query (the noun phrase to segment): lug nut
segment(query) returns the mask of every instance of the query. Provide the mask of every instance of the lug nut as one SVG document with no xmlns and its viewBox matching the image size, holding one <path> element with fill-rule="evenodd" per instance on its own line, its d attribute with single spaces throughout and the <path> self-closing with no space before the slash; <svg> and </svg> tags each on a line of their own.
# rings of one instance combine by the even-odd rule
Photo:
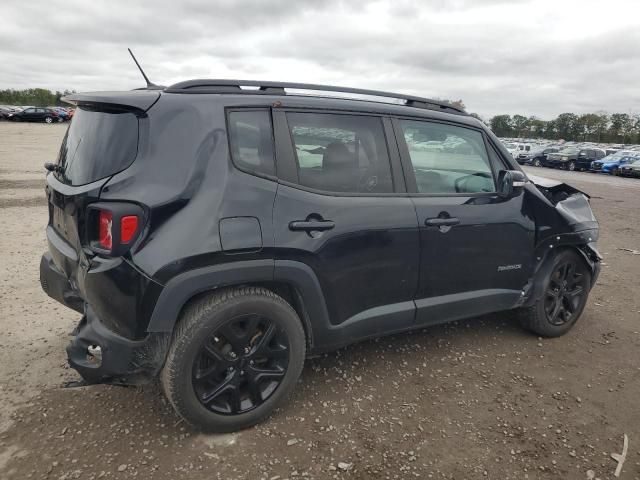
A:
<svg viewBox="0 0 640 480">
<path fill-rule="evenodd" d="M 247 354 L 250 352 L 250 348 L 249 347 L 245 347 L 244 349 L 244 353 Z"/>
<path fill-rule="evenodd" d="M 254 361 L 252 360 L 250 360 L 249 364 L 252 365 L 254 365 Z"/>
<path fill-rule="evenodd" d="M 236 356 L 235 352 L 231 351 L 233 352 L 230 352 L 229 356 L 233 359 L 235 359 L 237 355 Z"/>
</svg>

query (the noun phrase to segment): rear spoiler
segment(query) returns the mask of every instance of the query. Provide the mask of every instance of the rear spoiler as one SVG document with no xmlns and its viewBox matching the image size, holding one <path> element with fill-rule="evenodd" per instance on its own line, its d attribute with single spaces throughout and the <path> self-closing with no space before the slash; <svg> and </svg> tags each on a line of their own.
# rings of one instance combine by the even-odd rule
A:
<svg viewBox="0 0 640 480">
<path fill-rule="evenodd" d="M 100 108 L 101 107 L 108 109 L 120 109 L 134 111 L 138 113 L 144 113 L 150 109 L 158 100 L 160 96 L 160 92 L 151 90 L 138 90 L 134 91 L 95 92 L 79 93 L 75 93 L 62 97 L 63 101 L 77 106 L 84 105 Z"/>
</svg>

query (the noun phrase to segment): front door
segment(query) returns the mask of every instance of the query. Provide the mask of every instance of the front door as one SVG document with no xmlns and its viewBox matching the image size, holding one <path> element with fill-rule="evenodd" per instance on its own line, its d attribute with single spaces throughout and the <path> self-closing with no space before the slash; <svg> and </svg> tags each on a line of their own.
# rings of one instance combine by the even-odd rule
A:
<svg viewBox="0 0 640 480">
<path fill-rule="evenodd" d="M 317 278 L 324 295 L 334 342 L 347 342 L 378 333 L 405 329 L 413 326 L 415 309 L 413 298 L 418 281 L 419 237 L 414 206 L 406 195 L 396 146 L 388 147 L 386 139 L 394 140 L 389 119 L 367 115 L 280 110 L 274 113 L 279 184 L 274 209 L 275 243 L 278 247 L 275 260 L 292 260 L 309 266 Z"/>
<path fill-rule="evenodd" d="M 407 188 L 412 194 L 420 227 L 421 256 L 419 284 L 416 297 L 417 322 L 423 324 L 437 323 L 510 308 L 517 302 L 531 273 L 535 231 L 533 220 L 523 213 L 523 195 L 508 200 L 496 195 L 496 177 L 498 169 L 505 169 L 498 162 L 497 153 L 490 147 L 483 131 L 467 126 L 397 118 L 394 124 L 407 177 Z"/>
</svg>

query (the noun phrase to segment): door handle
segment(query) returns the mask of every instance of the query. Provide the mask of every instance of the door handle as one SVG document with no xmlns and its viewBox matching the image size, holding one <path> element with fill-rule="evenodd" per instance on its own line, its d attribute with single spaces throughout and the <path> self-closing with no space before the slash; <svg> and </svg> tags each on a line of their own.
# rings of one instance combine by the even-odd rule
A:
<svg viewBox="0 0 640 480">
<path fill-rule="evenodd" d="M 335 227 L 335 222 L 327 220 L 317 221 L 304 221 L 293 221 L 289 223 L 289 229 L 293 231 L 324 231 L 332 229 Z"/>
<path fill-rule="evenodd" d="M 457 225 L 461 222 L 458 218 L 452 217 L 447 218 L 443 218 L 437 217 L 439 218 L 429 218 L 425 220 L 425 225 L 428 226 L 440 227 L 447 226 L 452 226 Z"/>
</svg>

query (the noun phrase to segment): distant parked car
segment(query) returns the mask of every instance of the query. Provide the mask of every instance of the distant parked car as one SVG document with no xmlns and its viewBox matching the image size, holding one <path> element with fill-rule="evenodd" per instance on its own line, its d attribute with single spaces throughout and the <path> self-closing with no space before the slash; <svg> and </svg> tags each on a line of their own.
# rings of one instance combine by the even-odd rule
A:
<svg viewBox="0 0 640 480">
<path fill-rule="evenodd" d="M 621 151 L 605 157 L 603 159 L 592 162 L 590 170 L 593 172 L 599 172 L 617 175 L 621 166 L 630 163 L 632 163 L 640 158 L 640 152 L 626 151 Z"/>
<path fill-rule="evenodd" d="M 545 166 L 549 166 L 557 168 L 561 168 L 573 171 L 577 169 L 580 170 L 589 170 L 592 162 L 604 158 L 606 154 L 604 150 L 597 148 L 588 148 L 568 147 L 556 153 L 549 154 L 545 163 Z"/>
<path fill-rule="evenodd" d="M 0 120 L 2 120 L 7 119 L 7 118 L 13 111 L 8 107 L 0 106 Z"/>
<path fill-rule="evenodd" d="M 42 107 L 29 107 L 22 111 L 9 115 L 8 119 L 12 121 L 42 122 L 48 123 L 59 122 L 62 120 L 58 113 L 51 109 Z"/>
<path fill-rule="evenodd" d="M 518 145 L 512 142 L 508 142 L 504 143 L 504 145 L 507 150 L 515 160 L 516 156 L 517 158 L 518 150 Z"/>
<path fill-rule="evenodd" d="M 557 152 L 561 149 L 558 147 L 546 147 L 542 147 L 534 148 L 527 152 L 519 154 L 516 160 L 521 164 L 534 165 L 532 166 L 541 167 L 546 162 L 548 154 Z"/>
<path fill-rule="evenodd" d="M 62 119 L 62 121 L 66 121 L 70 120 L 71 116 L 68 109 L 67 109 L 63 107 L 56 106 L 54 107 L 48 107 L 50 108 L 59 114 L 59 115 Z"/>
<path fill-rule="evenodd" d="M 640 159 L 636 159 L 633 163 L 630 163 L 620 167 L 619 172 L 620 175 L 626 177 L 640 177 Z"/>
</svg>

